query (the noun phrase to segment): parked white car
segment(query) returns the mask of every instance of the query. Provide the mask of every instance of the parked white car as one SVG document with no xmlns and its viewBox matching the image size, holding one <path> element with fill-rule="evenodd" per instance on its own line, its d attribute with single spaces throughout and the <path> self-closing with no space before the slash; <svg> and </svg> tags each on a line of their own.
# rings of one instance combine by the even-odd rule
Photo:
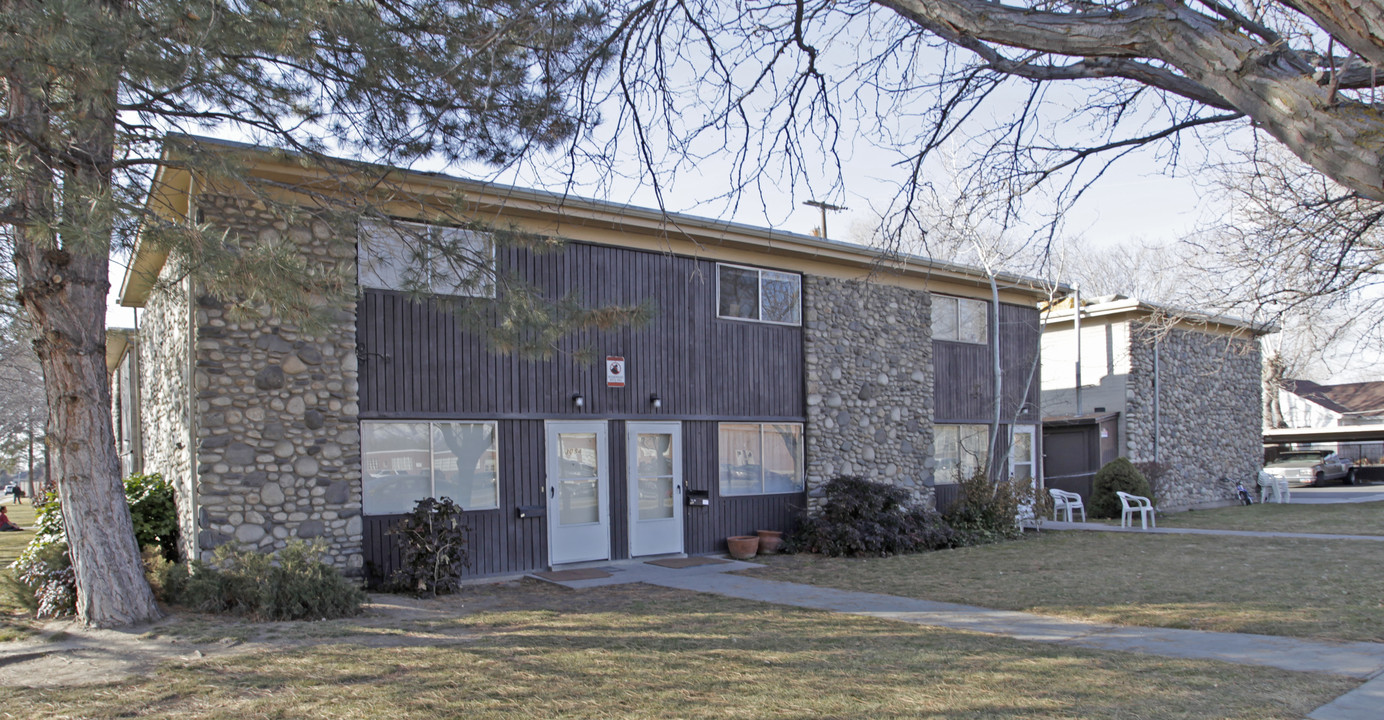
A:
<svg viewBox="0 0 1384 720">
<path fill-rule="evenodd" d="M 1275 477 L 1285 479 L 1292 485 L 1307 486 L 1319 486 L 1329 482 L 1340 481 L 1347 484 L 1354 484 L 1355 470 L 1351 460 L 1325 450 L 1295 451 L 1283 453 L 1275 460 L 1265 465 L 1264 471 Z"/>
</svg>

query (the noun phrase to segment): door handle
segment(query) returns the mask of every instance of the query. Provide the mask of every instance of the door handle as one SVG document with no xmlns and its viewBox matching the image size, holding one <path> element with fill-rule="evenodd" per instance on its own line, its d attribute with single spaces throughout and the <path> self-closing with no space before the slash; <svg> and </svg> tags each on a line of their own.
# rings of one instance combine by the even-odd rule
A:
<svg viewBox="0 0 1384 720">
<path fill-rule="evenodd" d="M 550 485 L 549 488 L 549 493 L 550 499 L 556 498 L 555 497 L 555 486 Z"/>
<path fill-rule="evenodd" d="M 675 485 L 676 492 L 680 493 L 682 492 L 682 488 L 680 484 L 676 484 L 678 485 Z"/>
</svg>

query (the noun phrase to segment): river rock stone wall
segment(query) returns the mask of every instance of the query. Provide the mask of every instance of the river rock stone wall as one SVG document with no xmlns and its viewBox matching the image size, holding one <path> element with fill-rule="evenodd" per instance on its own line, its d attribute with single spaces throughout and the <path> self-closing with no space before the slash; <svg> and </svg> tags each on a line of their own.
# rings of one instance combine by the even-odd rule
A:
<svg viewBox="0 0 1384 720">
<path fill-rule="evenodd" d="M 143 442 L 143 473 L 159 473 L 174 486 L 182 535 L 180 551 L 185 558 L 196 557 L 195 534 L 189 531 L 194 525 L 192 471 L 190 396 L 188 385 L 190 322 L 190 295 L 185 281 L 173 281 L 160 286 L 152 293 L 139 317 L 140 337 L 137 345 L 140 356 L 140 431 Z M 169 262 L 163 276 L 174 278 L 180 276 Z"/>
<path fill-rule="evenodd" d="M 838 476 L 857 476 L 906 488 L 922 501 L 933 504 L 932 471 L 933 366 L 929 293 L 870 282 L 835 279 L 804 275 L 804 331 L 807 404 L 806 445 L 806 480 L 810 507 L 816 508 L 824 483 Z"/>
<path fill-rule="evenodd" d="M 1239 479 L 1252 487 L 1263 458 L 1260 348 L 1257 340 L 1178 328 L 1168 329 L 1142 325 L 1134 331 L 1131 346 L 1131 364 L 1126 411 L 1127 454 L 1133 462 L 1155 459 L 1155 434 L 1158 460 L 1170 468 L 1156 490 L 1159 507 L 1170 510 L 1223 504 L 1234 499 L 1234 487 L 1220 478 Z M 1156 413 L 1154 403 L 1155 349 L 1157 358 L 1158 389 Z"/>
<path fill-rule="evenodd" d="M 328 560 L 350 574 L 359 574 L 363 567 L 357 368 L 354 303 L 349 300 L 323 308 L 329 320 L 313 333 L 271 314 L 238 315 L 209 297 L 198 297 L 195 309 L 195 365 L 194 369 L 197 513 L 193 526 L 197 549 L 205 559 L 217 547 L 231 541 L 261 552 L 277 551 L 293 539 L 325 541 Z M 302 226 L 290 227 L 255 202 L 232 197 L 205 195 L 198 199 L 204 220 L 254 243 L 289 242 L 326 270 L 355 275 L 355 242 L 336 236 L 327 224 L 306 219 Z"/>
</svg>

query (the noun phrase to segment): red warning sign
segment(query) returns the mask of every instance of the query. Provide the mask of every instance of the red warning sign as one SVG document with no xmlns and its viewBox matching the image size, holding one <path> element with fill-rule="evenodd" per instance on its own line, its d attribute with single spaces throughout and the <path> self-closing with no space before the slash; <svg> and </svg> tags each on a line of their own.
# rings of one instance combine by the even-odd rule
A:
<svg viewBox="0 0 1384 720">
<path fill-rule="evenodd" d="M 607 387 L 625 387 L 626 366 L 624 358 L 619 356 L 606 356 Z"/>
</svg>

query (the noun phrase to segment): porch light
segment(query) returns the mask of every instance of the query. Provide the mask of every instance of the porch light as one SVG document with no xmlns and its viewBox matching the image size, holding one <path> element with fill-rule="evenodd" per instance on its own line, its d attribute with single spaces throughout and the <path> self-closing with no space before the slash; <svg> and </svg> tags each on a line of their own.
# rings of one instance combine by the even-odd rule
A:
<svg viewBox="0 0 1384 720">
<path fill-rule="evenodd" d="M 571 398 L 573 403 L 574 407 L 579 410 L 583 408 L 585 403 L 585 399 L 581 393 L 574 393 Z"/>
<path fill-rule="evenodd" d="M 650 395 L 650 403 L 653 409 L 656 410 L 661 409 L 662 405 L 662 401 L 660 396 L 656 393 Z"/>
</svg>

